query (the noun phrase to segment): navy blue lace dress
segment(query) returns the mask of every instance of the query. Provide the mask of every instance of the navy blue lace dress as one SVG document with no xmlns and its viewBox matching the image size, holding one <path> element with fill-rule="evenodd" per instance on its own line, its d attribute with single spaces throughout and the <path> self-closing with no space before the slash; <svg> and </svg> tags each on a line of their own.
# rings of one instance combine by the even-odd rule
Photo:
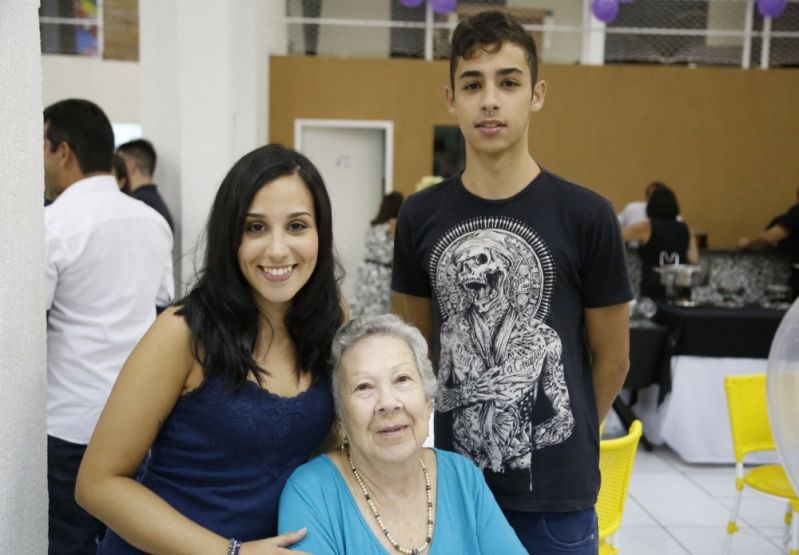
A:
<svg viewBox="0 0 799 555">
<path fill-rule="evenodd" d="M 155 441 L 140 481 L 186 517 L 226 538 L 235 537 L 242 542 L 276 536 L 278 501 L 286 480 L 297 467 L 307 461 L 331 428 L 334 414 L 329 378 L 320 379 L 304 392 L 293 398 L 280 397 L 260 388 L 253 382 L 247 382 L 233 393 L 220 378 L 211 378 L 196 390 L 179 399 Z M 97 549 L 100 554 L 141 553 L 109 530 Z"/>
</svg>

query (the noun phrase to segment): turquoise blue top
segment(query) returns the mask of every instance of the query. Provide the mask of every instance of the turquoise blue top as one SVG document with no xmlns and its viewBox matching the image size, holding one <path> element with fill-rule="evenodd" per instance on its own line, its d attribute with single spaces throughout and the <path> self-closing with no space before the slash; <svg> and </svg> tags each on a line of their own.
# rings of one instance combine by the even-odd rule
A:
<svg viewBox="0 0 799 555">
<path fill-rule="evenodd" d="M 356 503 L 344 479 L 331 459 L 324 454 L 295 469 L 287 482 L 280 499 L 278 529 L 280 534 L 307 526 L 309 532 L 302 541 L 293 545 L 292 549 L 307 551 L 317 555 L 355 553 L 362 555 L 378 554 L 385 555 L 387 551 L 375 536 Z M 527 553 L 502 513 L 479 470 L 463 456 L 451 452 L 434 449 L 437 462 L 437 494 L 433 540 L 428 553 L 432 555 L 471 554 L 479 553 L 513 555 Z"/>
</svg>

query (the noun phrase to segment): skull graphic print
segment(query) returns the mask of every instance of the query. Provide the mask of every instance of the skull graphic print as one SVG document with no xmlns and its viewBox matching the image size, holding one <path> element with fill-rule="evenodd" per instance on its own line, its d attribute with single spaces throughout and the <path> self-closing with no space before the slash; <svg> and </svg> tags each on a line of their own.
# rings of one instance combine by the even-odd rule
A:
<svg viewBox="0 0 799 555">
<path fill-rule="evenodd" d="M 429 264 L 442 318 L 436 411 L 452 413 L 454 448 L 481 468 L 499 472 L 511 470 L 531 470 L 533 451 L 564 442 L 571 435 L 574 424 L 561 356 L 562 342 L 554 329 L 546 324 L 555 282 L 555 270 L 549 248 L 534 230 L 516 220 L 504 218 L 477 218 L 461 223 L 444 234 L 434 246 Z M 541 422 L 533 422 L 532 413 L 537 403 L 548 403 L 550 416 Z"/>
</svg>

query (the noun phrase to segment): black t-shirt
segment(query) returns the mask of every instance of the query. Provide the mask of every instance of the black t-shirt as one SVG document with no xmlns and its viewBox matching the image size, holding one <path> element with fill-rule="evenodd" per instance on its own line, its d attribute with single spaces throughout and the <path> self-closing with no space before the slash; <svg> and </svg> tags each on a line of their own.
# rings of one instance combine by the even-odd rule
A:
<svg viewBox="0 0 799 555">
<path fill-rule="evenodd" d="M 661 266 L 687 263 L 687 252 L 690 240 L 690 232 L 688 226 L 683 222 L 675 219 L 659 218 L 650 219 L 651 233 L 648 242 L 638 248 L 638 253 L 642 262 L 641 294 L 656 299 L 666 298 L 665 288 L 660 281 L 660 274 L 653 269 Z"/>
<path fill-rule="evenodd" d="M 433 298 L 439 390 L 436 401 L 435 438 L 437 446 L 464 454 L 484 471 L 489 485 L 503 509 L 526 511 L 570 511 L 594 506 L 599 486 L 598 457 L 598 426 L 591 367 L 584 336 L 584 309 L 623 304 L 632 298 L 618 220 L 609 202 L 595 193 L 544 171 L 522 191 L 507 200 L 486 200 L 468 193 L 457 176 L 413 195 L 402 205 L 395 238 L 392 288 L 399 293 Z"/>
<path fill-rule="evenodd" d="M 149 184 L 141 186 L 131 193 L 132 197 L 143 202 L 154 209 L 161 214 L 167 222 L 171 230 L 174 232 L 174 225 L 172 216 L 154 184 Z"/>
</svg>

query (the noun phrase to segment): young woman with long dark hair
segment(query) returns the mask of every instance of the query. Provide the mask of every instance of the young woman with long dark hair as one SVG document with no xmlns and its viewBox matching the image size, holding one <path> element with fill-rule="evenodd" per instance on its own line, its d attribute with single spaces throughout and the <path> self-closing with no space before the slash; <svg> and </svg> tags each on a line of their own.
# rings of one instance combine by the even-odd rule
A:
<svg viewBox="0 0 799 555">
<path fill-rule="evenodd" d="M 316 450 L 332 426 L 333 414 L 328 356 L 334 333 L 344 320 L 334 260 L 330 201 L 319 173 L 303 155 L 276 144 L 253 150 L 237 162 L 223 180 L 212 207 L 206 231 L 207 251 L 197 282 L 183 299 L 161 314 L 126 362 L 90 442 L 78 476 L 77 499 L 84 508 L 107 524 L 110 530 L 100 545 L 99 553 L 278 553 L 305 535 L 302 529 L 276 537 L 277 502 L 286 478 Z M 149 450 L 150 455 L 138 480 L 133 477 Z"/>
</svg>

